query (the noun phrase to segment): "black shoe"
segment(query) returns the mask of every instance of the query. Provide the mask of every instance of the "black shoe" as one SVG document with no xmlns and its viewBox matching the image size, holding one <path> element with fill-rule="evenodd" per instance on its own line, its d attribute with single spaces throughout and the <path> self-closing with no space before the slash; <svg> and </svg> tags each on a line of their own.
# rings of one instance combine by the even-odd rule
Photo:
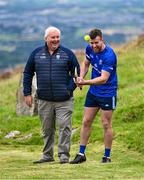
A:
<svg viewBox="0 0 144 180">
<path fill-rule="evenodd" d="M 74 160 L 69 162 L 71 163 L 69 164 L 77 164 L 82 163 L 86 161 L 86 156 L 84 155 L 77 154 Z"/>
<path fill-rule="evenodd" d="M 105 163 L 110 163 L 111 161 L 110 157 L 108 157 L 104 156 L 103 158 L 102 156 L 102 161 L 100 162 Z"/>
<path fill-rule="evenodd" d="M 52 159 L 41 159 L 33 162 L 33 164 L 37 164 L 41 163 L 52 162 L 55 160 L 51 158 Z"/>
</svg>

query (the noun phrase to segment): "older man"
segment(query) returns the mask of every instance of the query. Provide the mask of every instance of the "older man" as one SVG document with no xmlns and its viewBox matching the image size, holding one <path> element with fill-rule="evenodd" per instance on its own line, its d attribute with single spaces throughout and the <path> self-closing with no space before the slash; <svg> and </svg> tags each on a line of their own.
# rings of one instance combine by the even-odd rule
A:
<svg viewBox="0 0 144 180">
<path fill-rule="evenodd" d="M 24 79 L 23 81 L 25 101 L 28 106 L 31 107 L 32 103 L 31 88 L 33 75 L 36 74 L 37 82 L 38 109 L 42 125 L 42 129 L 44 140 L 43 157 L 39 160 L 33 163 L 39 163 L 50 162 L 54 161 L 54 149 L 55 129 L 56 119 L 59 128 L 58 155 L 60 159 L 60 163 L 68 163 L 70 155 L 70 142 L 72 126 L 73 99 L 73 92 L 76 87 L 73 78 L 75 75 L 75 67 L 77 70 L 78 75 L 79 73 L 79 65 L 76 57 L 73 52 L 69 49 L 60 45 L 60 41 L 61 33 L 59 29 L 55 27 L 48 27 L 45 31 L 44 37 L 45 45 L 41 47 L 36 48 L 31 54 L 28 60 L 24 70 Z"/>
</svg>

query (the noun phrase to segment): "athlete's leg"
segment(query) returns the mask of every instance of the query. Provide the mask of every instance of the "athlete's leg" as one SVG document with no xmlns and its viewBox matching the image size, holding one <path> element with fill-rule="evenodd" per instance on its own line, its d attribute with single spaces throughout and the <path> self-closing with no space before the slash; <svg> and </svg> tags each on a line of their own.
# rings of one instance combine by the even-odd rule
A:
<svg viewBox="0 0 144 180">
<path fill-rule="evenodd" d="M 112 117 L 113 111 L 111 110 L 101 110 L 101 120 L 103 125 L 104 133 L 104 142 L 105 148 L 110 149 L 111 149 L 113 137 L 112 124 Z"/>
<path fill-rule="evenodd" d="M 86 146 L 87 143 L 91 132 L 91 129 L 92 123 L 96 115 L 99 110 L 99 108 L 97 107 L 85 107 L 84 112 L 84 114 L 82 126 L 80 136 L 80 145 L 82 145 Z"/>
</svg>

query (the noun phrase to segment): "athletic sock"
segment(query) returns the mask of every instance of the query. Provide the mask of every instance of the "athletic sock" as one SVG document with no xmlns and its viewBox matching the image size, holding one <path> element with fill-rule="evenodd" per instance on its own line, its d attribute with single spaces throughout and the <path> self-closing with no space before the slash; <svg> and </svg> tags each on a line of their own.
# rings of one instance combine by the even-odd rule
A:
<svg viewBox="0 0 144 180">
<path fill-rule="evenodd" d="M 111 149 L 107 148 L 105 148 L 105 151 L 104 156 L 106 157 L 110 157 L 110 155 Z"/>
<path fill-rule="evenodd" d="M 79 155 L 80 153 L 80 155 L 84 155 L 85 153 L 86 146 L 84 145 L 80 145 Z"/>
</svg>

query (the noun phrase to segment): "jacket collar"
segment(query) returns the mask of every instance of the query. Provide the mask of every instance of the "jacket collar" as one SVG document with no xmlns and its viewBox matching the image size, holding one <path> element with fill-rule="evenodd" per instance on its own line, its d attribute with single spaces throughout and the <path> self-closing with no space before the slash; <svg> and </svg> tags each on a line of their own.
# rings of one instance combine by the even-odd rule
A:
<svg viewBox="0 0 144 180">
<path fill-rule="evenodd" d="M 49 53 L 47 43 L 45 41 L 45 48 L 48 53 Z M 56 54 L 60 48 L 60 46 L 52 53 L 55 54 Z"/>
</svg>

